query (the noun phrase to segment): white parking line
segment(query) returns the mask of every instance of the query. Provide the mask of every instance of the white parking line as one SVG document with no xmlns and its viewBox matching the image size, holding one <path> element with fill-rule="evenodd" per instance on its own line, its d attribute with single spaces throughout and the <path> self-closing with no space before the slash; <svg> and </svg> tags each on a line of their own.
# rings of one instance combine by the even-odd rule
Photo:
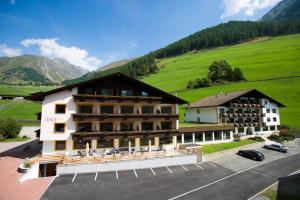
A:
<svg viewBox="0 0 300 200">
<path fill-rule="evenodd" d="M 135 169 L 133 170 L 136 177 L 137 179 L 138 176 Z"/>
<path fill-rule="evenodd" d="M 118 176 L 118 171 L 116 169 L 116 179 L 120 178 Z"/>
<path fill-rule="evenodd" d="M 168 167 L 167 165 L 166 168 L 171 174 L 173 173 Z"/>
<path fill-rule="evenodd" d="M 206 162 L 209 164 L 215 167 L 216 167 L 218 166 L 210 162 Z"/>
<path fill-rule="evenodd" d="M 155 176 L 156 174 L 152 168 L 150 168 L 150 169 Z"/>
<path fill-rule="evenodd" d="M 73 183 L 77 175 L 77 173 L 75 173 L 73 179 L 72 178 L 72 183 Z"/>
<path fill-rule="evenodd" d="M 94 180 L 96 181 L 97 180 L 98 172 L 96 172 Z"/>
<path fill-rule="evenodd" d="M 203 170 L 203 167 L 198 164 L 196 164 L 194 165 Z"/>
<path fill-rule="evenodd" d="M 181 166 L 185 171 L 189 171 L 187 168 L 182 165 Z"/>
</svg>

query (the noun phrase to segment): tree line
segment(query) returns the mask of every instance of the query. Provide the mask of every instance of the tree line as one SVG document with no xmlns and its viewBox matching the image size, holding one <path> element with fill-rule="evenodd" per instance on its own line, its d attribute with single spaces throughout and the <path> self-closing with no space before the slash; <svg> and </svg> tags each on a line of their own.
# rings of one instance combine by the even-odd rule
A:
<svg viewBox="0 0 300 200">
<path fill-rule="evenodd" d="M 300 21 L 260 21 L 256 22 L 248 21 L 232 21 L 220 24 L 216 26 L 202 30 L 182 39 L 175 42 L 163 48 L 153 51 L 126 64 L 118 67 L 99 72 L 95 72 L 92 76 L 88 76 L 89 79 L 97 77 L 114 72 L 121 72 L 136 78 L 137 78 L 159 72 L 159 68 L 157 65 L 157 59 L 160 59 L 180 55 L 190 51 L 212 48 L 228 45 L 231 45 L 255 39 L 256 38 L 266 36 L 274 36 L 291 34 L 300 33 Z M 68 84 L 81 81 L 86 80 L 86 76 L 81 78 L 65 81 L 64 84 Z"/>
<path fill-rule="evenodd" d="M 198 88 L 207 87 L 218 84 L 223 84 L 226 82 L 236 82 L 246 80 L 240 68 L 237 67 L 233 69 L 232 68 L 225 60 L 218 60 L 220 61 L 215 61 L 211 64 L 209 68 L 209 72 L 207 76 L 207 78 L 198 79 L 194 80 L 190 80 L 187 85 L 188 90 L 189 89 L 194 88 Z"/>
</svg>

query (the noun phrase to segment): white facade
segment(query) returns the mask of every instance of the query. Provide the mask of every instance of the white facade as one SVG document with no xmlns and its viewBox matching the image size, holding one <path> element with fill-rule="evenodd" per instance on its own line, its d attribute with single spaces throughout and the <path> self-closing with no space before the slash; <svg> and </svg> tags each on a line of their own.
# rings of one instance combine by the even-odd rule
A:
<svg viewBox="0 0 300 200">
<path fill-rule="evenodd" d="M 73 99 L 72 95 L 77 94 L 77 87 L 70 90 L 66 90 L 46 96 L 42 102 L 41 130 L 40 136 L 40 140 L 43 141 L 43 155 L 51 155 L 56 154 L 65 153 L 65 151 L 59 152 L 61 151 L 55 151 L 54 148 L 55 141 L 66 141 L 66 151 L 72 151 L 72 143 L 71 134 L 75 129 L 75 124 L 72 118 L 72 114 L 76 112 L 76 105 Z M 65 129 L 64 133 L 54 133 L 54 123 L 65 123 Z M 66 112 L 63 114 L 55 114 L 55 106 L 58 104 L 66 104 Z"/>
<path fill-rule="evenodd" d="M 203 108 L 199 108 L 187 109 L 185 113 L 185 121 L 188 122 L 201 123 L 199 122 L 210 123 L 218 123 L 218 108 L 214 107 L 207 107 Z"/>
</svg>

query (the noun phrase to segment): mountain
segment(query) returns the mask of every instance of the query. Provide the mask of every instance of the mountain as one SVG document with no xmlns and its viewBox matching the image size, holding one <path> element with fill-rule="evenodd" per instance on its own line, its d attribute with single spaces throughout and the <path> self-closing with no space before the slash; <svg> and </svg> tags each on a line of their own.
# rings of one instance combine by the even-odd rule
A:
<svg viewBox="0 0 300 200">
<path fill-rule="evenodd" d="M 45 57 L 41 56 L 29 55 L 21 55 L 23 56 L 9 57 L 0 57 L 0 81 L 9 82 L 7 83 L 31 82 L 29 81 L 36 82 L 48 83 L 50 82 L 55 83 L 59 83 L 67 79 L 71 79 L 79 77 L 83 75 L 88 72 L 88 71 L 80 67 L 71 64 L 67 61 L 61 58 L 52 59 Z"/>
<path fill-rule="evenodd" d="M 122 60 L 116 61 L 108 64 L 104 66 L 97 69 L 96 71 L 103 71 L 114 68 L 120 66 L 124 65 L 131 61 L 132 60 L 134 59 L 124 59 Z"/>
<path fill-rule="evenodd" d="M 85 74 L 82 76 L 78 78 L 67 80 L 63 81 L 62 84 L 67 85 L 78 82 L 86 80 L 91 79 L 97 76 L 97 74 L 101 73 L 102 71 L 111 70 L 117 67 L 124 65 L 133 60 L 134 59 L 123 59 L 125 60 L 121 60 L 110 63 L 104 66 L 99 68 L 95 71 L 90 72 Z"/>
<path fill-rule="evenodd" d="M 281 20 L 300 20 L 300 0 L 284 0 L 280 2 L 266 14 L 261 18 L 261 21 Z"/>
</svg>

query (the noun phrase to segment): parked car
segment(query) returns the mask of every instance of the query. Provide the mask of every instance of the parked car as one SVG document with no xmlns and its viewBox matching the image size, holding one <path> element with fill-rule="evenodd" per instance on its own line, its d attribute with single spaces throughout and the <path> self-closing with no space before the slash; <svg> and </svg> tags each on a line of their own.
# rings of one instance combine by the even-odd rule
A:
<svg viewBox="0 0 300 200">
<path fill-rule="evenodd" d="M 273 144 L 269 145 L 264 145 L 264 148 L 267 149 L 273 150 L 281 152 L 287 153 L 288 149 L 288 148 L 281 144 Z"/>
<path fill-rule="evenodd" d="M 260 152 L 253 150 L 239 150 L 237 154 L 244 157 L 249 158 L 256 161 L 257 159 L 257 161 L 261 161 L 265 158 L 263 154 Z"/>
</svg>

